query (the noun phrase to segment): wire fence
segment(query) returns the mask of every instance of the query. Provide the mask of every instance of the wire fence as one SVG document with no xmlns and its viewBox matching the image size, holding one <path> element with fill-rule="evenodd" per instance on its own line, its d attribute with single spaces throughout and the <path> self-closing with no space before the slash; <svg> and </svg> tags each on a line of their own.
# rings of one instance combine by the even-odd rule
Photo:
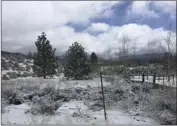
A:
<svg viewBox="0 0 177 126">
<path fill-rule="evenodd" d="M 164 85 L 165 86 L 176 87 L 176 75 L 173 75 L 175 74 L 169 76 L 165 75 L 161 75 L 154 73 L 154 75 L 150 75 L 143 73 L 141 74 L 132 74 L 130 75 L 130 79 L 131 81 L 146 82 L 154 84 Z"/>
</svg>

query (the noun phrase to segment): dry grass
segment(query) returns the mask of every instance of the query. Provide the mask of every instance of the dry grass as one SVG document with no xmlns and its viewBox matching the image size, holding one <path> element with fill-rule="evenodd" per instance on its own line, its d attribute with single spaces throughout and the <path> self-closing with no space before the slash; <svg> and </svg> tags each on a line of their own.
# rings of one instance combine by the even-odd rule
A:
<svg viewBox="0 0 177 126">
<path fill-rule="evenodd" d="M 163 91 L 161 87 L 159 87 L 155 89 L 154 90 L 153 85 L 146 83 L 132 83 L 127 82 L 122 79 L 119 78 L 113 81 L 112 79 L 106 79 L 112 83 L 112 86 L 109 90 L 111 96 L 109 96 L 113 101 L 117 102 L 119 106 L 121 106 L 126 109 L 129 110 L 135 109 L 136 110 L 143 110 L 144 113 L 141 115 L 145 115 L 156 119 L 162 124 L 176 124 L 176 88 L 168 87 L 164 87 Z M 113 93 L 118 89 L 124 92 L 120 95 L 116 95 L 116 93 Z M 164 114 L 166 112 L 169 114 Z M 107 93 L 106 91 L 105 94 Z"/>
</svg>

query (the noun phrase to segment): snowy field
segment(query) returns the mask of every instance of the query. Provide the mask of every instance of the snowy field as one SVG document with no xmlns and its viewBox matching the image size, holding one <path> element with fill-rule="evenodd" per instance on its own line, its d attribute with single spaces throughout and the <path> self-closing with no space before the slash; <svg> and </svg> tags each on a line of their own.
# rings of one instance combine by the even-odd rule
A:
<svg viewBox="0 0 177 126">
<path fill-rule="evenodd" d="M 158 124 L 158 123 L 149 118 L 145 117 L 133 116 L 127 113 L 119 108 L 115 108 L 108 110 L 107 111 L 107 121 L 105 121 L 104 117 L 103 110 L 98 111 L 94 112 L 89 110 L 85 104 L 81 101 L 72 101 L 62 105 L 58 110 L 57 108 L 56 114 L 53 116 L 45 116 L 43 115 L 39 116 L 35 116 L 31 114 L 25 114 L 27 110 L 31 109 L 30 108 L 30 105 L 26 104 L 16 105 L 12 105 L 5 108 L 6 113 L 2 113 L 2 124 Z"/>
<path fill-rule="evenodd" d="M 96 111 L 89 108 L 90 105 L 95 104 L 91 102 L 87 102 L 83 99 L 78 100 L 75 98 L 71 99 L 73 100 L 67 101 L 62 101 L 62 105 L 56 110 L 54 115 L 34 115 L 29 112 L 29 111 L 33 105 L 32 101 L 27 101 L 19 105 L 9 104 L 11 105 L 6 105 L 3 107 L 2 120 L 2 124 L 159 124 L 158 122 L 154 120 L 147 117 L 140 116 L 135 112 L 132 111 L 131 113 L 123 109 L 122 109 L 118 106 L 117 105 L 113 107 L 107 107 L 107 121 L 104 120 L 104 116 L 103 109 L 97 110 Z M 60 77 L 53 79 L 46 79 L 38 78 L 29 77 L 25 78 L 16 79 L 8 80 L 3 80 L 2 82 L 2 86 L 4 89 L 9 87 L 19 92 L 19 86 L 22 93 L 23 92 L 25 88 L 29 90 L 29 87 L 33 87 L 38 86 L 31 92 L 35 92 L 36 89 L 41 90 L 46 87 L 51 86 L 55 87 L 57 89 L 64 90 L 68 89 L 72 89 L 74 90 L 80 88 L 84 88 L 81 90 L 88 90 L 90 94 L 90 92 L 97 88 L 101 90 L 100 83 L 100 78 L 95 78 L 92 80 L 66 80 L 62 77 Z M 111 84 L 108 82 L 103 80 L 103 84 L 105 88 Z M 93 97 L 94 100 L 95 95 L 96 97 L 95 93 L 92 93 Z M 69 92 L 69 95 L 73 94 L 73 92 Z M 100 101 L 99 104 L 103 104 Z M 89 90 L 87 89 L 92 88 Z"/>
<path fill-rule="evenodd" d="M 171 76 L 170 81 L 171 82 L 168 82 L 167 77 L 166 78 L 165 76 L 163 81 L 163 77 L 156 77 L 156 84 L 164 85 L 174 87 L 176 87 L 176 77 L 174 77 L 174 81 Z M 134 81 L 142 81 L 142 76 L 131 76 L 131 80 Z M 145 78 L 145 82 L 147 82 L 152 83 L 153 81 L 153 76 L 147 76 L 149 77 L 145 76 L 144 80 Z"/>
<path fill-rule="evenodd" d="M 25 78 L 20 77 L 22 78 L 7 80 L 2 80 L 4 83 L 9 84 L 13 86 L 20 86 L 35 85 L 39 86 L 41 88 L 45 87 L 49 85 L 51 86 L 51 85 L 57 88 L 61 89 L 76 88 L 80 87 L 81 88 L 88 88 L 88 86 L 91 87 L 99 87 L 101 85 L 100 78 L 93 78 L 93 80 L 67 80 L 64 78 L 57 77 L 54 79 L 46 79 L 34 77 L 23 77 Z M 104 82 L 104 86 L 107 86 L 111 83 L 107 82 Z"/>
</svg>

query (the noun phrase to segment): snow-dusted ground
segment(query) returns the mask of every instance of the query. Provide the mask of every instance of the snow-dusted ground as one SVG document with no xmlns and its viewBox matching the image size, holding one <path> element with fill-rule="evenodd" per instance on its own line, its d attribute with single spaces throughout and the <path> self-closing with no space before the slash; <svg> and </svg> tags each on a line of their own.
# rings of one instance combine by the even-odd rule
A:
<svg viewBox="0 0 177 126">
<path fill-rule="evenodd" d="M 103 110 L 97 111 L 93 111 L 89 110 L 87 106 L 81 101 L 71 101 L 69 102 L 64 104 L 60 107 L 59 107 L 54 116 L 47 116 L 41 115 L 35 116 L 28 113 L 25 114 L 26 111 L 30 109 L 30 106 L 26 103 L 19 105 L 11 105 L 5 108 L 5 113 L 2 114 L 2 124 L 159 124 L 153 120 L 146 117 L 132 116 L 127 113 L 119 108 L 115 108 L 109 109 L 105 112 L 107 112 L 107 121 L 105 122 Z"/>
<path fill-rule="evenodd" d="M 55 114 L 55 115 L 50 116 L 40 115 L 33 115 L 30 113 L 26 113 L 26 111 L 30 109 L 32 104 L 26 102 L 20 105 L 11 105 L 4 107 L 5 111 L 2 115 L 2 124 L 159 124 L 159 123 L 150 118 L 138 116 L 133 115 L 124 110 L 123 110 L 117 106 L 113 108 L 107 108 L 107 122 L 105 122 L 104 118 L 104 114 L 103 110 L 97 111 L 93 111 L 85 104 L 84 100 L 78 101 L 73 100 L 75 101 L 64 102 L 64 104 L 58 108 Z M 61 89 L 74 88 L 82 87 L 83 88 L 88 88 L 88 86 L 93 87 L 100 87 L 100 78 L 95 78 L 92 80 L 65 80 L 62 74 L 60 77 L 56 77 L 56 79 L 46 79 L 30 77 L 23 78 L 10 80 L 3 80 L 3 84 L 7 84 L 8 87 L 13 85 L 17 85 L 15 87 L 28 85 L 32 86 L 33 85 L 39 85 L 40 89 L 48 85 L 51 85 Z M 110 83 L 103 80 L 103 83 L 104 87 L 108 86 Z M 137 109 L 136 112 L 138 112 Z"/>
<path fill-rule="evenodd" d="M 12 83 L 16 84 L 20 86 L 21 84 L 22 86 L 29 85 L 40 85 L 41 88 L 45 87 L 49 85 L 51 86 L 55 86 L 56 88 L 63 89 L 74 88 L 79 87 L 84 88 L 88 88 L 88 86 L 93 87 L 99 87 L 101 85 L 100 80 L 100 78 L 95 78 L 92 80 L 67 80 L 57 77 L 59 78 L 53 79 L 46 79 L 34 77 L 20 77 L 22 78 L 7 80 L 3 80 L 3 82 L 8 83 Z M 111 83 L 109 82 L 103 82 L 104 86 L 107 86 Z"/>
<path fill-rule="evenodd" d="M 164 78 L 164 82 L 163 79 L 163 77 L 156 77 L 156 84 L 164 85 L 169 86 L 176 87 L 176 77 L 174 77 L 174 81 L 172 77 L 170 78 L 170 82 L 168 82 L 167 77 Z M 132 77 L 131 75 L 131 80 L 136 81 L 142 81 L 142 76 L 134 76 Z M 147 82 L 152 83 L 153 81 L 153 76 L 148 76 L 148 79 L 147 76 L 145 76 L 145 82 Z"/>
</svg>

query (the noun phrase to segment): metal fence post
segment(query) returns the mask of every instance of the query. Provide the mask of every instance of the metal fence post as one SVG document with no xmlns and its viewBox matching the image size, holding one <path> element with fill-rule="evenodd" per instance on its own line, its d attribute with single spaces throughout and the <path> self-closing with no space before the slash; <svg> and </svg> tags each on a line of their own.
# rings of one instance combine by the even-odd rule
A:
<svg viewBox="0 0 177 126">
<path fill-rule="evenodd" d="M 100 72 L 101 84 L 102 91 L 103 103 L 104 110 L 105 122 L 107 119 L 106 112 L 105 103 L 104 92 L 103 87 L 102 76 L 102 72 Z"/>
<path fill-rule="evenodd" d="M 153 83 L 155 88 L 156 75 L 156 72 L 154 72 L 153 79 Z"/>
<path fill-rule="evenodd" d="M 142 83 L 144 83 L 144 76 L 145 76 L 143 71 L 142 76 Z"/>
<path fill-rule="evenodd" d="M 163 77 L 163 85 L 164 83 L 164 75 Z"/>
</svg>

